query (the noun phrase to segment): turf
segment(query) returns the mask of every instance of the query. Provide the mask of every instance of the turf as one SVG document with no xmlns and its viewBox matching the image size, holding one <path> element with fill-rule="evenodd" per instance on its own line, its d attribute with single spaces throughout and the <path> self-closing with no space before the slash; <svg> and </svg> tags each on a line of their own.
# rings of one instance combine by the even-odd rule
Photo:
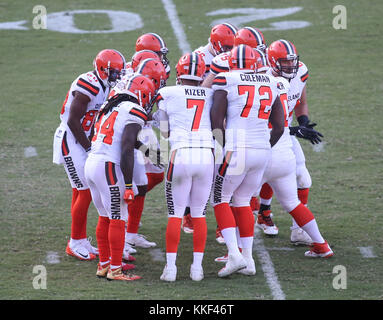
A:
<svg viewBox="0 0 383 320">
<path fill-rule="evenodd" d="M 144 23 L 143 28 L 128 32 L 103 34 L 71 34 L 31 29 L 33 4 L 25 0 L 0 3 L 0 22 L 27 20 L 28 30 L 1 30 L 0 63 L 1 68 L 0 133 L 0 244 L 0 299 L 5 300 L 38 299 L 59 300 L 93 299 L 118 300 L 259 300 L 273 299 L 256 254 L 257 275 L 253 277 L 234 275 L 227 279 L 219 279 L 216 275 L 220 267 L 213 259 L 225 253 L 224 248 L 215 242 L 215 219 L 210 207 L 208 214 L 208 241 L 204 260 L 205 278 L 201 283 L 193 283 L 188 276 L 192 255 L 192 236 L 182 233 L 178 259 L 179 272 L 176 283 L 168 284 L 159 280 L 164 264 L 153 260 L 150 250 L 140 249 L 137 255 L 137 273 L 143 276 L 142 280 L 131 283 L 108 282 L 95 277 L 96 262 L 81 262 L 65 255 L 65 248 L 70 232 L 70 186 L 63 168 L 52 164 L 52 138 L 59 121 L 59 112 L 70 83 L 78 74 L 91 70 L 94 55 L 103 48 L 116 48 L 129 59 L 133 53 L 135 41 L 141 33 L 156 32 L 164 38 L 170 50 L 169 57 L 172 69 L 169 85 L 175 82 L 174 66 L 181 55 L 172 29 L 161 1 L 45 1 L 47 12 L 83 9 L 112 9 L 138 13 Z M 382 45 L 381 39 L 383 5 L 381 1 L 345 1 L 347 12 L 347 30 L 335 30 L 332 26 L 334 1 L 256 1 L 196 1 L 174 1 L 190 45 L 193 49 L 207 43 L 211 21 L 221 16 L 206 16 L 207 12 L 223 8 L 279 8 L 302 6 L 302 10 L 290 16 L 250 22 L 251 27 L 267 28 L 271 22 L 287 20 L 303 20 L 312 23 L 308 28 L 264 32 L 267 43 L 284 37 L 295 44 L 310 73 L 307 86 L 310 117 L 324 135 L 323 149 L 317 153 L 309 143 L 302 142 L 313 183 L 308 204 L 315 215 L 322 232 L 334 250 L 335 256 L 328 260 L 311 260 L 304 257 L 305 247 L 291 247 L 289 243 L 291 219 L 281 208 L 277 202 L 273 201 L 274 219 L 281 232 L 276 238 L 263 238 L 266 248 L 289 247 L 291 251 L 269 250 L 280 285 L 288 300 L 378 300 L 383 298 L 383 243 L 382 186 L 383 176 L 382 83 L 380 73 Z M 164 252 L 167 215 L 162 184 L 148 194 L 140 230 Z M 110 22 L 104 14 L 88 14 L 75 17 L 76 26 L 85 30 L 109 30 Z M 33 267 L 44 264 L 47 271 L 47 289 L 33 289 Z M 333 289 L 333 268 L 338 265 L 345 266 L 347 271 L 347 289 Z M 96 210 L 91 205 L 88 221 L 88 234 L 95 240 Z M 358 247 L 373 247 L 376 258 L 363 258 Z M 47 261 L 47 252 L 57 252 L 60 263 L 52 264 Z M 24 157 L 24 149 L 30 146 L 36 147 L 37 157 Z"/>
</svg>

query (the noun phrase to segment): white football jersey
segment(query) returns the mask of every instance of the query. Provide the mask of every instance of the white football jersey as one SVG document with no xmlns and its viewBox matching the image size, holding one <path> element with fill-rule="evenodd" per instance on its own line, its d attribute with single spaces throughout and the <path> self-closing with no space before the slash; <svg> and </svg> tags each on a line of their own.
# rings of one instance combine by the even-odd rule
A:
<svg viewBox="0 0 383 320">
<path fill-rule="evenodd" d="M 96 121 L 94 135 L 92 141 L 92 148 L 89 157 L 96 157 L 105 161 L 109 161 L 116 164 L 120 164 L 122 142 L 122 136 L 125 126 L 132 123 L 138 123 L 142 128 L 147 120 L 147 113 L 142 107 L 135 103 L 127 101 L 123 101 L 106 114 L 101 115 L 97 123 Z"/>
<path fill-rule="evenodd" d="M 290 87 L 288 95 L 289 115 L 289 124 L 290 126 L 293 120 L 293 111 L 296 105 L 299 104 L 299 101 L 301 97 L 302 92 L 306 84 L 306 82 L 308 78 L 308 69 L 304 63 L 303 62 L 299 62 L 299 68 L 297 74 L 294 78 L 290 80 Z"/>
<path fill-rule="evenodd" d="M 213 91 L 209 88 L 194 86 L 180 85 L 161 88 L 158 93 L 157 100 L 158 108 L 166 113 L 169 119 L 170 134 L 169 139 L 171 149 L 200 147 L 205 148 L 214 148 L 211 128 L 210 111 L 212 104 L 212 97 Z"/>
<path fill-rule="evenodd" d="M 229 68 L 229 62 L 230 52 L 225 52 L 218 55 L 213 58 L 210 67 L 210 72 L 216 75 L 222 72 L 226 72 L 230 71 Z"/>
<path fill-rule="evenodd" d="M 264 74 L 257 74 L 251 71 L 247 73 L 242 70 L 236 70 L 231 72 L 221 73 L 216 76 L 212 86 L 213 90 L 223 90 L 227 92 L 228 108 L 227 106 L 225 137 L 225 150 L 230 151 L 234 151 L 240 148 L 253 148 L 270 149 L 270 134 L 268 126 L 270 111 L 275 100 L 279 93 L 277 86 L 278 81 L 272 76 Z"/>
<path fill-rule="evenodd" d="M 194 52 L 199 54 L 204 60 L 206 66 L 206 70 L 203 78 L 207 78 L 206 77 L 209 73 L 211 66 L 212 61 L 214 57 L 214 55 L 208 50 L 209 46 L 209 44 L 200 47 L 195 50 L 194 51 Z"/>
<path fill-rule="evenodd" d="M 69 117 L 71 104 L 74 98 L 74 92 L 77 91 L 89 97 L 90 98 L 85 115 L 81 118 L 82 127 L 84 131 L 87 135 L 89 134 L 93 124 L 99 111 L 101 106 L 104 102 L 108 96 L 109 92 L 109 88 L 105 86 L 95 73 L 92 71 L 88 72 L 80 75 L 73 81 L 64 101 L 60 115 L 60 118 L 63 125 L 68 129 L 67 122 Z"/>
</svg>

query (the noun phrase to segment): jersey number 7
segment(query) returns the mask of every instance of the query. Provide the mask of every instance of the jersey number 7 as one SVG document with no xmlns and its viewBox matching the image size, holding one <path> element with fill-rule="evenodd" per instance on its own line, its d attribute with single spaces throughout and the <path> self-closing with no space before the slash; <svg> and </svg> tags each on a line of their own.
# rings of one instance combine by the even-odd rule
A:
<svg viewBox="0 0 383 320">
<path fill-rule="evenodd" d="M 205 100 L 199 99 L 187 99 L 187 109 L 190 109 L 196 107 L 196 109 L 193 120 L 191 130 L 194 131 L 198 131 L 200 124 L 201 119 L 203 110 L 205 104 Z"/>
<path fill-rule="evenodd" d="M 258 118 L 264 119 L 268 119 L 271 107 L 272 97 L 272 91 L 270 87 L 266 86 L 261 86 L 258 90 L 260 101 L 260 106 L 258 114 Z M 247 118 L 254 103 L 255 90 L 255 86 L 251 85 L 238 85 L 238 95 L 242 95 L 247 93 L 246 103 L 240 115 L 242 117 Z"/>
</svg>

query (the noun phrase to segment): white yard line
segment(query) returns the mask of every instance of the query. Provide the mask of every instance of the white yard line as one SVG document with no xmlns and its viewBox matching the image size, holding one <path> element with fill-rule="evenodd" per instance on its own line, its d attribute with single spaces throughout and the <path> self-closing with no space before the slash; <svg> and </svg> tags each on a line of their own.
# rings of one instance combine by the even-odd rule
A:
<svg viewBox="0 0 383 320">
<path fill-rule="evenodd" d="M 177 39 L 179 48 L 183 54 L 192 51 L 189 42 L 188 44 L 187 38 L 182 25 L 178 17 L 177 11 L 175 6 L 172 0 L 162 0 L 162 2 L 166 11 L 173 30 L 175 35 Z"/>
<path fill-rule="evenodd" d="M 259 229 L 255 228 L 253 248 L 257 255 L 259 260 L 260 260 L 263 272 L 266 278 L 266 281 L 271 291 L 274 300 L 284 300 L 287 298 L 283 292 L 276 273 L 274 267 L 273 263 L 269 254 L 263 242 L 262 235 Z"/>
<path fill-rule="evenodd" d="M 374 254 L 373 247 L 371 246 L 367 246 L 369 247 L 358 247 L 358 250 L 359 248 L 361 254 L 363 257 L 364 258 L 374 258 L 378 257 Z"/>
<path fill-rule="evenodd" d="M 48 251 L 46 257 L 46 262 L 49 264 L 56 264 L 60 263 L 60 257 L 57 252 L 52 251 Z"/>
<path fill-rule="evenodd" d="M 38 155 L 37 152 L 36 148 L 35 148 L 31 146 L 24 148 L 24 156 L 27 158 L 34 157 Z"/>
<path fill-rule="evenodd" d="M 160 249 L 159 248 L 155 249 L 150 249 L 150 251 L 149 252 L 153 259 L 153 261 L 158 261 L 162 262 L 166 261 L 165 257 L 165 253 Z"/>
</svg>

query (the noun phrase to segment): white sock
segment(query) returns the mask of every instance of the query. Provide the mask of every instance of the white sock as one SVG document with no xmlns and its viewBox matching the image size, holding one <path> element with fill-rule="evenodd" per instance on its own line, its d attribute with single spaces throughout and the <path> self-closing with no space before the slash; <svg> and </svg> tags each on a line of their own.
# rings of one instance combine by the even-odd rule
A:
<svg viewBox="0 0 383 320">
<path fill-rule="evenodd" d="M 72 239 L 71 237 L 69 244 L 70 247 L 73 248 L 79 244 L 85 239 L 87 238 L 81 239 Z"/>
<path fill-rule="evenodd" d="M 243 248 L 242 251 L 242 255 L 246 258 L 252 258 L 252 248 Z"/>
<path fill-rule="evenodd" d="M 202 262 L 204 254 L 203 252 L 193 252 L 193 265 L 196 266 L 202 266 Z"/>
<path fill-rule="evenodd" d="M 116 266 L 112 265 L 110 265 L 110 268 L 113 270 L 117 269 L 121 267 L 121 265 Z"/>
<path fill-rule="evenodd" d="M 232 227 L 221 230 L 221 232 L 225 240 L 226 246 L 227 246 L 229 255 L 232 254 L 236 254 L 234 255 L 240 254 L 240 252 L 238 248 L 238 246 L 236 234 L 236 228 Z"/>
<path fill-rule="evenodd" d="M 170 252 L 172 253 L 166 253 L 166 261 L 168 266 L 171 267 L 175 267 L 176 265 L 176 263 L 177 253 L 176 253 Z"/>
<path fill-rule="evenodd" d="M 243 246 L 242 247 L 242 253 L 244 249 L 250 249 L 251 251 L 253 244 L 253 239 L 255 238 L 251 237 L 241 237 L 241 242 Z"/>
<path fill-rule="evenodd" d="M 303 226 L 301 228 L 310 236 L 313 241 L 313 242 L 320 243 L 324 243 L 325 241 L 322 236 L 320 232 L 317 224 L 315 219 L 314 219 L 310 221 Z"/>
<path fill-rule="evenodd" d="M 295 229 L 300 228 L 299 226 L 296 222 L 294 218 L 292 218 L 292 225 L 291 230 Z"/>
<path fill-rule="evenodd" d="M 135 233 L 131 233 L 125 232 L 125 241 L 129 243 L 130 242 L 132 242 L 137 234 Z"/>
<path fill-rule="evenodd" d="M 272 198 L 268 199 L 266 199 L 260 198 L 260 204 L 267 205 L 271 205 L 272 201 Z"/>
<path fill-rule="evenodd" d="M 241 238 L 240 236 L 239 229 L 240 228 L 236 227 L 236 236 L 239 249 L 240 248 L 242 248 Z"/>
</svg>

